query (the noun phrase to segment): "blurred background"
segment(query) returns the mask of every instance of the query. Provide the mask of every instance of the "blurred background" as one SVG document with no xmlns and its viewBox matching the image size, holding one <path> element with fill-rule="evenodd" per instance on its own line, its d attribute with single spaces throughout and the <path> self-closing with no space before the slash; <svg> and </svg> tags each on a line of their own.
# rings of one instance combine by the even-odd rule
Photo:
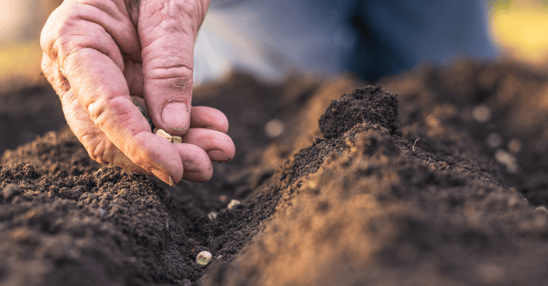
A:
<svg viewBox="0 0 548 286">
<path fill-rule="evenodd" d="M 41 52 L 39 44 L 40 31 L 50 13 L 60 4 L 63 0 L 0 0 L 0 83 L 3 88 L 2 92 L 25 85 L 44 82 L 40 74 L 40 66 Z M 494 42 L 500 47 L 503 57 L 513 60 L 530 64 L 538 68 L 548 63 L 548 34 L 545 29 L 548 25 L 548 0 L 489 0 L 490 31 Z"/>
</svg>

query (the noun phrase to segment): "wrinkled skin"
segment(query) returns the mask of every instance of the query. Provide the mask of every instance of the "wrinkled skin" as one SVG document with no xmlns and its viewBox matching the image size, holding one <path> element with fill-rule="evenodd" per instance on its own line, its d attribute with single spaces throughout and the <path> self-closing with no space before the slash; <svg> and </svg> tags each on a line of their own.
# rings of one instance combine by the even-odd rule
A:
<svg viewBox="0 0 548 286">
<path fill-rule="evenodd" d="M 226 116 L 218 110 L 207 107 L 192 107 L 193 45 L 198 30 L 207 12 L 209 0 L 66 0 L 50 16 L 42 32 L 41 39 L 43 52 L 42 71 L 59 95 L 68 124 L 93 159 L 102 164 L 113 164 L 137 173 L 154 175 L 170 185 L 184 179 L 203 182 L 212 177 L 212 161 L 230 161 L 236 150 L 228 134 L 228 122 Z M 183 143 L 171 143 L 163 137 L 153 134 L 147 121 L 132 101 L 132 96 L 144 102 L 155 126 L 164 129 L 170 134 L 183 136 Z"/>
</svg>

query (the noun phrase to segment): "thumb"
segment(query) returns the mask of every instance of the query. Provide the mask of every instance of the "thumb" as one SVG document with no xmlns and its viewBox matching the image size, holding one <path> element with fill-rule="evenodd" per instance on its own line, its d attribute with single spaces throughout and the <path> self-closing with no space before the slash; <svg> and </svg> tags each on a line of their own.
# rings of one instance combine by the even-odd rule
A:
<svg viewBox="0 0 548 286">
<path fill-rule="evenodd" d="M 138 31 L 142 47 L 143 73 L 144 78 L 143 95 L 150 115 L 156 127 L 161 128 L 174 135 L 184 135 L 190 127 L 190 118 L 193 77 L 193 45 L 198 29 L 202 22 L 208 7 L 208 1 L 196 0 L 156 0 L 154 1 L 141 1 L 138 22 Z"/>
</svg>

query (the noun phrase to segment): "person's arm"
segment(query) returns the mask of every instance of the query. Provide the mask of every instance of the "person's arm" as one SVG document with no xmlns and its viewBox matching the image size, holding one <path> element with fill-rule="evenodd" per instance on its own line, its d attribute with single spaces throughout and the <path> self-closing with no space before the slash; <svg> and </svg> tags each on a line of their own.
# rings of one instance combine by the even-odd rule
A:
<svg viewBox="0 0 548 286">
<path fill-rule="evenodd" d="M 65 0 L 62 5 L 51 14 L 42 32 L 41 45 L 44 52 L 42 69 L 46 77 L 60 97 L 66 119 L 72 130 L 94 160 L 104 164 L 113 164 L 138 173 L 153 174 L 168 184 L 176 183 L 183 178 L 196 181 L 208 181 L 212 174 L 211 161 L 227 161 L 234 157 L 235 148 L 231 139 L 227 136 L 228 122 L 223 113 L 215 109 L 206 107 L 191 107 L 193 68 L 193 44 L 198 30 L 205 16 L 208 6 L 208 0 Z M 166 139 L 152 133 L 148 122 L 132 102 L 130 95 L 143 98 L 155 126 L 175 135 L 183 135 L 183 143 L 171 143 Z"/>
</svg>

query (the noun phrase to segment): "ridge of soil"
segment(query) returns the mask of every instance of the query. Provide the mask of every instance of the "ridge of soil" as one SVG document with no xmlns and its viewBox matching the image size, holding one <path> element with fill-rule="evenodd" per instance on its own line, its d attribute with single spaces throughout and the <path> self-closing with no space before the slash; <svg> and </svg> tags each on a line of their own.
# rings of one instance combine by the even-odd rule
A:
<svg viewBox="0 0 548 286">
<path fill-rule="evenodd" d="M 247 75 L 235 73 L 222 82 L 196 89 L 194 104 L 217 107 L 227 114 L 232 127 L 229 132 L 237 147 L 237 157 L 229 164 L 216 164 L 214 178 L 206 184 L 183 182 L 171 187 L 151 178 L 94 163 L 68 129 L 52 132 L 3 154 L 0 174 L 0 285 L 362 285 L 410 284 L 465 285 L 539 285 L 548 280 L 544 267 L 548 259 L 548 211 L 542 206 L 548 204 L 548 147 L 546 90 L 548 76 L 507 63 L 463 62 L 444 68 L 425 68 L 382 80 L 382 85 L 371 86 L 347 75 L 323 83 L 309 78 L 294 78 L 279 86 L 260 84 Z M 263 128 L 272 118 L 284 123 L 285 130 L 279 138 L 269 138 Z M 195 256 L 206 249 L 215 257 L 206 268 L 196 265 Z M 233 198 L 243 202 L 232 209 L 225 208 Z M 207 215 L 214 210 L 219 214 L 213 221 Z M 12 107 L 25 106 L 14 97 Z M 503 141 L 494 145 L 494 136 Z"/>
</svg>

